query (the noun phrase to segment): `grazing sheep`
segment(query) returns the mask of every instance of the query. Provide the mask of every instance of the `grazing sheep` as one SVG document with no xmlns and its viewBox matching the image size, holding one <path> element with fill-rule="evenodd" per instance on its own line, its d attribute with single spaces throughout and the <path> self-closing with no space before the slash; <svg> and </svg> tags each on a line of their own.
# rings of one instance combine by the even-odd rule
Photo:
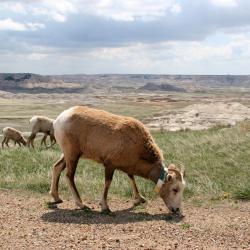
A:
<svg viewBox="0 0 250 250">
<path fill-rule="evenodd" d="M 61 203 L 58 192 L 58 185 L 61 172 L 66 168 L 67 169 L 66 178 L 76 203 L 80 208 L 84 208 L 84 206 L 78 192 L 74 181 L 74 177 L 79 157 L 91 159 L 104 165 L 105 171 L 105 182 L 104 191 L 100 203 L 102 211 L 110 211 L 107 202 L 107 198 L 108 190 L 112 180 L 113 174 L 116 169 L 120 170 L 126 173 L 130 179 L 136 205 L 146 201 L 139 193 L 135 182 L 134 175 L 140 176 L 153 181 L 156 185 L 155 190 L 158 192 L 168 208 L 173 212 L 180 212 L 184 184 L 183 171 L 179 170 L 172 163 L 167 170 L 164 166 L 162 154 L 149 132 L 142 123 L 135 119 L 129 117 L 114 115 L 107 112 L 86 107 L 76 106 L 62 112 L 57 118 L 54 123 L 54 128 L 56 140 L 63 152 L 62 156 L 53 166 L 52 180 L 50 193 L 55 200 L 51 204 Z"/>
<path fill-rule="evenodd" d="M 38 132 L 44 133 L 44 135 L 41 141 L 41 145 L 44 144 L 46 148 L 47 147 L 46 143 L 46 139 L 48 135 L 50 136 L 51 144 L 52 147 L 56 142 L 54 135 L 53 122 L 55 120 L 46 117 L 44 116 L 34 116 L 30 119 L 31 129 L 32 131 L 30 136 L 29 137 L 27 143 L 29 147 L 31 145 L 34 149 L 34 140 Z"/>
<path fill-rule="evenodd" d="M 15 146 L 17 142 L 20 147 L 21 147 L 21 142 L 24 146 L 26 145 L 26 141 L 21 132 L 13 128 L 9 127 L 4 127 L 2 131 L 4 138 L 2 142 L 2 147 L 4 147 L 4 144 L 7 145 L 8 148 L 9 146 L 8 144 L 9 140 L 13 140 L 14 142 L 14 144 Z"/>
</svg>

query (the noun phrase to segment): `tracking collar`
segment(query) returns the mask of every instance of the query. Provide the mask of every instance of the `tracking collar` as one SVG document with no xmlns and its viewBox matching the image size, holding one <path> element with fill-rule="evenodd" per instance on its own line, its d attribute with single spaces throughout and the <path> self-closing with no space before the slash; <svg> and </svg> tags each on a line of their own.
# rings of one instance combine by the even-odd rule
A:
<svg viewBox="0 0 250 250">
<path fill-rule="evenodd" d="M 167 177 L 168 173 L 168 172 L 167 168 L 163 167 L 162 167 L 160 171 L 160 175 L 154 190 L 156 193 L 159 193 L 161 188 L 165 181 Z"/>
</svg>

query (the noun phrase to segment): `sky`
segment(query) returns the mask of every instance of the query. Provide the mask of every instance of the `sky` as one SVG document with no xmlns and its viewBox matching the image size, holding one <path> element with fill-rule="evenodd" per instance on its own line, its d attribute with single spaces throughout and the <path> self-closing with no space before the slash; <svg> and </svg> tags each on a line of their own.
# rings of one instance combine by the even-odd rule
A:
<svg viewBox="0 0 250 250">
<path fill-rule="evenodd" d="M 103 74 L 107 73 L 134 74 L 250 74 L 250 0 L 128 0 L 124 1 L 110 0 L 0 0 L 0 72 L 28 72 L 48 75 L 53 74 Z"/>
</svg>

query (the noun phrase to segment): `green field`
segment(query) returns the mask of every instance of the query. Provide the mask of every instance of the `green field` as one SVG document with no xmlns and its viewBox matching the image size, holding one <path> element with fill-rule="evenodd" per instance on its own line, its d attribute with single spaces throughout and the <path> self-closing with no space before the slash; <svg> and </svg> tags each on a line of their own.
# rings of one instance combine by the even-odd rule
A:
<svg viewBox="0 0 250 250">
<path fill-rule="evenodd" d="M 30 130 L 29 125 L 29 121 L 32 116 L 37 115 L 43 115 L 48 117 L 54 119 L 64 110 L 72 106 L 77 105 L 82 105 L 81 101 L 66 101 L 68 100 L 61 101 L 57 99 L 48 101 L 36 100 L 22 100 L 16 99 L 12 100 L 8 99 L 0 99 L 0 130 L 4 127 L 9 126 L 13 127 L 23 132 L 27 132 Z M 122 115 L 126 115 L 135 117 L 139 119 L 143 119 L 148 117 L 152 117 L 155 113 L 160 112 L 165 109 L 165 105 L 154 104 L 156 105 L 149 104 L 139 103 L 131 101 L 130 102 L 122 100 L 116 100 L 116 102 L 104 101 L 100 103 L 96 102 L 94 106 L 98 108 L 104 109 L 111 112 Z"/>
<path fill-rule="evenodd" d="M 205 131 L 192 131 L 166 132 L 162 133 L 158 132 L 153 133 L 154 138 L 164 153 L 166 164 L 172 163 L 181 163 L 185 165 L 187 174 L 186 178 L 187 186 L 185 193 L 186 199 L 191 199 L 195 201 L 218 200 L 227 198 L 246 199 L 250 200 L 250 122 L 246 121 L 228 129 L 219 127 Z M 45 149 L 38 146 L 35 150 L 27 148 L 14 147 L 7 149 L 0 149 L 0 188 L 9 189 L 13 189 L 30 190 L 34 192 L 47 193 L 50 186 L 51 168 L 53 164 L 60 156 L 60 151 L 58 147 L 51 149 Z M 103 167 L 91 161 L 81 160 L 78 167 L 76 177 L 78 187 L 82 196 L 96 198 L 100 197 L 104 182 Z M 116 171 L 110 190 L 110 194 L 121 197 L 127 197 L 131 196 L 131 191 L 128 178 L 122 173 Z M 142 194 L 149 198 L 155 198 L 153 190 L 154 185 L 149 181 L 141 178 L 137 178 L 138 185 Z M 60 189 L 64 196 L 69 196 L 69 190 L 66 184 L 64 176 L 61 177 Z"/>
</svg>

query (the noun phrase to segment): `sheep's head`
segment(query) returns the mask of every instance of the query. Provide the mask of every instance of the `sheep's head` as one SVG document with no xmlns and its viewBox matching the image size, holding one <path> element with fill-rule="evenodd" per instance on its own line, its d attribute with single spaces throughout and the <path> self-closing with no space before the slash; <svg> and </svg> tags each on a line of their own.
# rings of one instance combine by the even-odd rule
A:
<svg viewBox="0 0 250 250">
<path fill-rule="evenodd" d="M 27 144 L 27 142 L 24 137 L 21 137 L 21 142 L 25 147 Z"/>
<path fill-rule="evenodd" d="M 168 167 L 168 174 L 159 192 L 160 195 L 169 210 L 175 213 L 180 213 L 181 209 L 182 200 L 183 192 L 185 184 L 184 177 L 184 169 L 180 169 L 175 166 L 174 164 L 170 164 Z"/>
</svg>

